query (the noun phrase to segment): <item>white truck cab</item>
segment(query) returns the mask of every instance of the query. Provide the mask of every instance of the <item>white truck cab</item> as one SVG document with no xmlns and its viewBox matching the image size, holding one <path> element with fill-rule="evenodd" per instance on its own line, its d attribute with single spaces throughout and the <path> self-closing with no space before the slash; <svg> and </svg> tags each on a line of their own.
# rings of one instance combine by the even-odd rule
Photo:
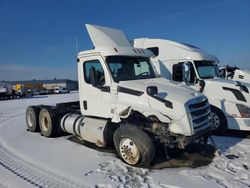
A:
<svg viewBox="0 0 250 188">
<path fill-rule="evenodd" d="M 190 143 L 198 139 L 204 139 L 204 142 L 210 133 L 210 107 L 207 98 L 202 94 L 182 84 L 161 78 L 157 78 L 150 61 L 150 57 L 154 54 L 149 50 L 132 47 L 122 31 L 105 27 L 90 25 L 86 25 L 89 34 L 95 47 L 93 50 L 83 51 L 78 54 L 78 73 L 80 104 L 80 109 L 72 108 L 76 103 L 64 104 L 59 104 L 55 107 L 41 106 L 37 108 L 29 107 L 26 114 L 26 120 L 29 131 L 37 130 L 38 125 L 43 136 L 50 137 L 60 133 L 59 127 L 65 132 L 73 134 L 88 142 L 94 143 L 99 146 L 103 147 L 114 144 L 117 151 L 122 160 L 131 165 L 135 165 L 148 166 L 153 161 L 155 153 L 155 144 L 163 144 L 169 148 L 184 148 Z M 38 124 L 30 120 L 38 112 L 40 107 Z M 56 121 L 60 121 L 61 127 L 56 125 Z M 59 120 L 55 117 L 60 117 Z"/>
<path fill-rule="evenodd" d="M 223 67 L 219 67 L 220 73 L 220 77 L 222 77 L 222 78 L 231 80 L 238 81 L 248 84 L 250 84 L 250 70 L 246 70 L 238 69 L 240 68 L 233 66 L 235 67 L 227 66 L 221 66 Z"/>
<path fill-rule="evenodd" d="M 211 105 L 212 115 L 212 129 L 218 132 L 225 131 L 226 129 L 245 130 L 250 130 L 250 102 L 249 85 L 244 83 L 236 82 L 219 78 L 219 70 L 218 65 L 219 61 L 215 56 L 211 55 L 196 47 L 191 45 L 179 43 L 173 41 L 158 39 L 140 38 L 133 41 L 134 48 L 135 47 L 153 50 L 156 56 L 151 59 L 158 73 L 162 76 L 168 79 L 184 83 L 189 86 L 201 92 L 207 96 Z"/>
<path fill-rule="evenodd" d="M 245 83 L 250 84 L 250 70 L 249 70 L 237 69 L 239 70 L 235 70 L 234 75 L 232 79 L 233 80 L 239 81 Z"/>
</svg>

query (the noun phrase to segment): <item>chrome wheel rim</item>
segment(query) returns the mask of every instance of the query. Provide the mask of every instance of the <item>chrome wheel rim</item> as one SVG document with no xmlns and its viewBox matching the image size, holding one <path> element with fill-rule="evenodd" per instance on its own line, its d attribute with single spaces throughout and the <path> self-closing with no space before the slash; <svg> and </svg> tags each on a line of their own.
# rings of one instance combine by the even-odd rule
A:
<svg viewBox="0 0 250 188">
<path fill-rule="evenodd" d="M 32 115 L 30 111 L 27 115 L 27 123 L 29 128 L 30 126 L 30 128 L 34 125 L 32 124 L 33 120 L 34 120 Z"/>
<path fill-rule="evenodd" d="M 119 147 L 121 156 L 125 162 L 126 162 L 131 165 L 133 165 L 137 164 L 140 158 L 140 153 L 138 147 L 136 145 L 131 139 L 127 138 L 123 138 L 120 143 Z"/>
<path fill-rule="evenodd" d="M 42 119 L 42 128 L 44 132 L 47 132 L 49 128 L 49 121 L 47 116 L 45 114 Z"/>
<path fill-rule="evenodd" d="M 220 119 L 218 115 L 214 113 L 211 113 L 212 119 L 212 127 L 211 125 L 212 130 L 218 129 L 220 126 Z"/>
</svg>

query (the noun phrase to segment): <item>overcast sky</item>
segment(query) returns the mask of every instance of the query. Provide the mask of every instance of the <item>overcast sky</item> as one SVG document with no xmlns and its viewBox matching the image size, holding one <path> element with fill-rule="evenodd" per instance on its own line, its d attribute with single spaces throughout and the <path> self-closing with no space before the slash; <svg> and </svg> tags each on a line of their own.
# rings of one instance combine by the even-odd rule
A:
<svg viewBox="0 0 250 188">
<path fill-rule="evenodd" d="M 208 0 L 204 1 L 198 0 L 160 0 L 156 1 L 132 0 L 90 0 L 88 1 L 76 0 L 0 0 L 0 80 L 16 80 L 66 78 L 73 79 L 77 79 L 76 60 L 76 38 L 78 42 L 78 50 L 85 50 L 93 47 L 85 29 L 84 24 L 88 23 L 112 27 L 120 29 L 124 31 L 129 39 L 141 37 L 160 38 L 174 40 L 178 42 L 185 42 L 199 47 L 206 51 L 219 57 L 222 64 L 235 64 L 242 68 L 250 69 L 250 0 Z"/>
</svg>

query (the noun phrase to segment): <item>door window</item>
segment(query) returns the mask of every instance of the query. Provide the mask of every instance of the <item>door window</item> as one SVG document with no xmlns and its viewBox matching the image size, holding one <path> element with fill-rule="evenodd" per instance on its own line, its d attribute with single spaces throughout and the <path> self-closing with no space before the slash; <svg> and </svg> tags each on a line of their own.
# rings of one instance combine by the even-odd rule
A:
<svg viewBox="0 0 250 188">
<path fill-rule="evenodd" d="M 97 85 L 100 85 L 101 86 L 105 84 L 105 80 L 104 71 L 100 62 L 98 61 L 100 60 L 92 60 L 90 61 L 86 61 L 84 64 L 84 78 L 86 83 L 91 84 L 90 75 L 91 69 L 93 69 L 95 74 L 96 82 L 97 80 Z"/>
</svg>

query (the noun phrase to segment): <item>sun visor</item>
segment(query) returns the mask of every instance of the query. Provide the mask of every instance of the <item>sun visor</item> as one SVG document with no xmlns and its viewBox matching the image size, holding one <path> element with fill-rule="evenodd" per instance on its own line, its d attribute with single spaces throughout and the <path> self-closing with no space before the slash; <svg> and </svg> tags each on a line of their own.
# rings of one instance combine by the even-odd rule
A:
<svg viewBox="0 0 250 188">
<path fill-rule="evenodd" d="M 123 31 L 107 27 L 92 25 L 86 24 L 86 27 L 92 41 L 95 47 L 108 47 L 106 46 L 113 47 L 119 46 L 122 47 L 132 47 L 130 44 Z"/>
</svg>

